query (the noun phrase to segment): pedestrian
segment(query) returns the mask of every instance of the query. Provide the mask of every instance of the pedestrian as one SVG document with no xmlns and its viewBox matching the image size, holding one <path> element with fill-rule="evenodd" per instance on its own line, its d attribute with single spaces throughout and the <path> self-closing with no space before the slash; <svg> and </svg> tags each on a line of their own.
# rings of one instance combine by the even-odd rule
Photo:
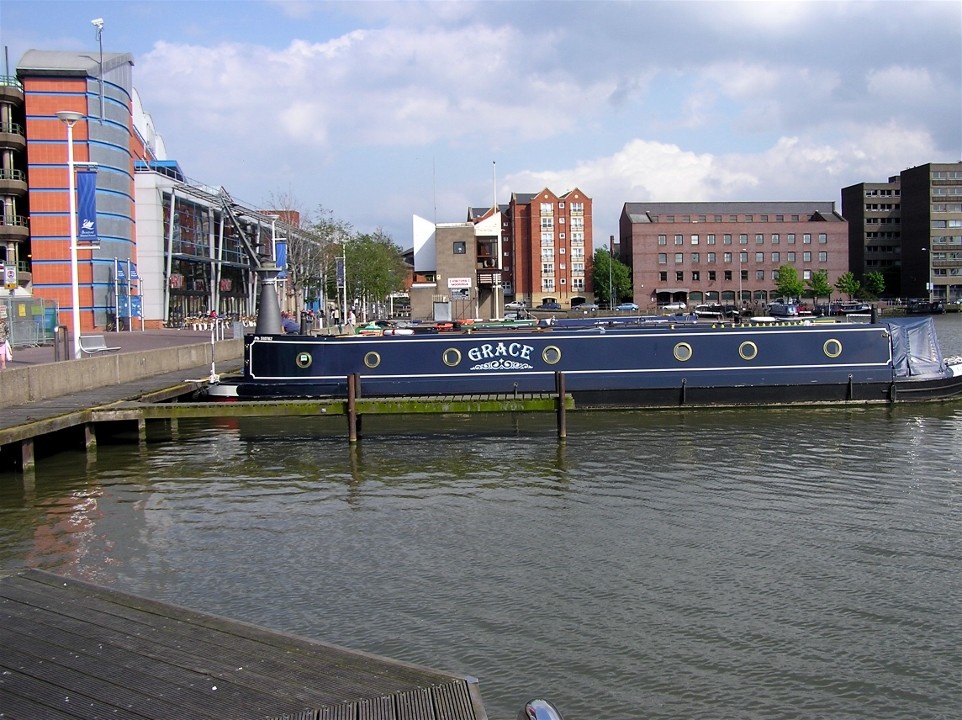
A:
<svg viewBox="0 0 962 720">
<path fill-rule="evenodd" d="M 346 329 L 349 334 L 354 334 L 355 330 L 356 320 L 356 316 L 353 308 L 349 308 L 347 312 L 346 319 Z"/>
<path fill-rule="evenodd" d="M 5 369 L 7 362 L 13 360 L 9 337 L 9 330 L 5 314 L 3 317 L 0 317 L 0 370 Z"/>
</svg>

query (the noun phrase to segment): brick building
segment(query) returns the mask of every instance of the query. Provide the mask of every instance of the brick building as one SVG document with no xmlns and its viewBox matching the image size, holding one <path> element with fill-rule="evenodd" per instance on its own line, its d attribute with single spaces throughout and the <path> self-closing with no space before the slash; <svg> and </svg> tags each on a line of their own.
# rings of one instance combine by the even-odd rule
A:
<svg viewBox="0 0 962 720">
<path fill-rule="evenodd" d="M 619 224 L 620 260 L 630 267 L 635 303 L 650 310 L 675 301 L 692 305 L 709 302 L 756 304 L 763 305 L 773 299 L 778 267 L 792 265 L 802 280 L 808 280 L 815 272 L 826 270 L 832 285 L 848 268 L 848 224 L 829 202 L 670 202 L 666 203 L 625 203 Z"/>
</svg>

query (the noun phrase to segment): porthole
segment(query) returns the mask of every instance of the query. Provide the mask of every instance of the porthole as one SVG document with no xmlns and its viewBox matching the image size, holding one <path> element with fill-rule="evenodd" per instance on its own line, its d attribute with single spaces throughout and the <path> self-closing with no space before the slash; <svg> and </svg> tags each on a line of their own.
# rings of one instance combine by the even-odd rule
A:
<svg viewBox="0 0 962 720">
<path fill-rule="evenodd" d="M 308 368 L 312 363 L 312 356 L 309 352 L 298 352 L 295 358 L 295 362 L 298 367 L 302 369 Z"/>
<path fill-rule="evenodd" d="M 673 354 L 676 360 L 683 362 L 690 360 L 693 355 L 693 350 L 690 344 L 683 342 L 675 344 L 673 351 Z"/>
<path fill-rule="evenodd" d="M 367 367 L 372 369 L 378 367 L 381 361 L 380 355 L 376 352 L 368 352 L 364 357 L 364 362 Z"/>
<path fill-rule="evenodd" d="M 754 342 L 746 341 L 741 343 L 738 351 L 741 358 L 747 361 L 755 359 L 758 353 L 757 345 Z"/>
<path fill-rule="evenodd" d="M 460 352 L 455 348 L 447 348 L 442 355 L 442 360 L 444 364 L 450 367 L 454 367 L 460 364 L 462 357 Z"/>
<path fill-rule="evenodd" d="M 823 347 L 823 351 L 828 358 L 836 358 L 840 356 L 842 352 L 842 345 L 839 340 L 832 338 L 824 342 Z"/>
<path fill-rule="evenodd" d="M 556 364 L 561 360 L 562 354 L 561 349 L 556 346 L 547 346 L 542 353 L 542 358 L 545 363 L 550 364 Z"/>
</svg>

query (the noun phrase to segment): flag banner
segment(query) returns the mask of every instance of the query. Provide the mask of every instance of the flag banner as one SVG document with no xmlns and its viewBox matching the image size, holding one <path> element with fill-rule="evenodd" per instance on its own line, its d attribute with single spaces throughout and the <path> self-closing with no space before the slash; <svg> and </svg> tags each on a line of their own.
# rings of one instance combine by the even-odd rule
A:
<svg viewBox="0 0 962 720">
<path fill-rule="evenodd" d="M 139 280 L 139 276 L 137 270 L 136 264 L 128 259 L 129 273 L 131 280 Z"/>
<path fill-rule="evenodd" d="M 278 278 L 286 278 L 287 276 L 286 268 L 287 254 L 287 243 L 283 241 L 277 241 L 275 245 L 276 265 L 280 271 L 278 274 Z"/>
<path fill-rule="evenodd" d="M 97 230 L 96 203 L 96 171 L 79 171 L 77 175 L 77 195 L 78 221 L 77 235 L 78 243 L 84 243 L 95 244 L 99 242 L 99 238 Z"/>
<path fill-rule="evenodd" d="M 343 258 L 339 257 L 336 260 L 336 288 L 343 288 L 345 284 L 345 277 L 344 262 Z"/>
</svg>

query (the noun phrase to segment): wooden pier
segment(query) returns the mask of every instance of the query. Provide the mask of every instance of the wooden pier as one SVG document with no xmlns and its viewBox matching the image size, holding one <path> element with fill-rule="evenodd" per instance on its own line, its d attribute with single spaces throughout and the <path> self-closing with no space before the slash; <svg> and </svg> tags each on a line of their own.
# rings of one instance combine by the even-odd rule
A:
<svg viewBox="0 0 962 720">
<path fill-rule="evenodd" d="M 109 717 L 119 720 L 167 720 L 174 718 L 241 720 L 257 718 L 300 720 L 486 720 L 478 683 L 473 677 L 454 675 L 302 638 L 35 570 L 0 579 L 0 717 L 53 720 L 84 720 Z"/>
<path fill-rule="evenodd" d="M 183 380 L 181 374 L 171 374 L 137 382 L 120 384 L 5 409 L 0 417 L 0 468 L 32 469 L 35 465 L 35 443 L 56 435 L 58 447 L 78 446 L 93 449 L 97 442 L 97 428 L 122 423 L 135 425 L 138 438 L 146 439 L 147 422 L 189 419 L 233 417 L 307 417 L 342 416 L 346 418 L 346 435 L 349 442 L 357 442 L 365 415 L 511 413 L 556 413 L 558 438 L 567 437 L 566 411 L 574 408 L 574 400 L 565 390 L 564 378 L 560 373 L 556 379 L 556 393 L 519 393 L 380 398 L 361 397 L 359 377 L 348 378 L 351 390 L 347 398 L 229 401 L 206 402 L 184 401 L 208 383 L 205 379 Z"/>
</svg>

